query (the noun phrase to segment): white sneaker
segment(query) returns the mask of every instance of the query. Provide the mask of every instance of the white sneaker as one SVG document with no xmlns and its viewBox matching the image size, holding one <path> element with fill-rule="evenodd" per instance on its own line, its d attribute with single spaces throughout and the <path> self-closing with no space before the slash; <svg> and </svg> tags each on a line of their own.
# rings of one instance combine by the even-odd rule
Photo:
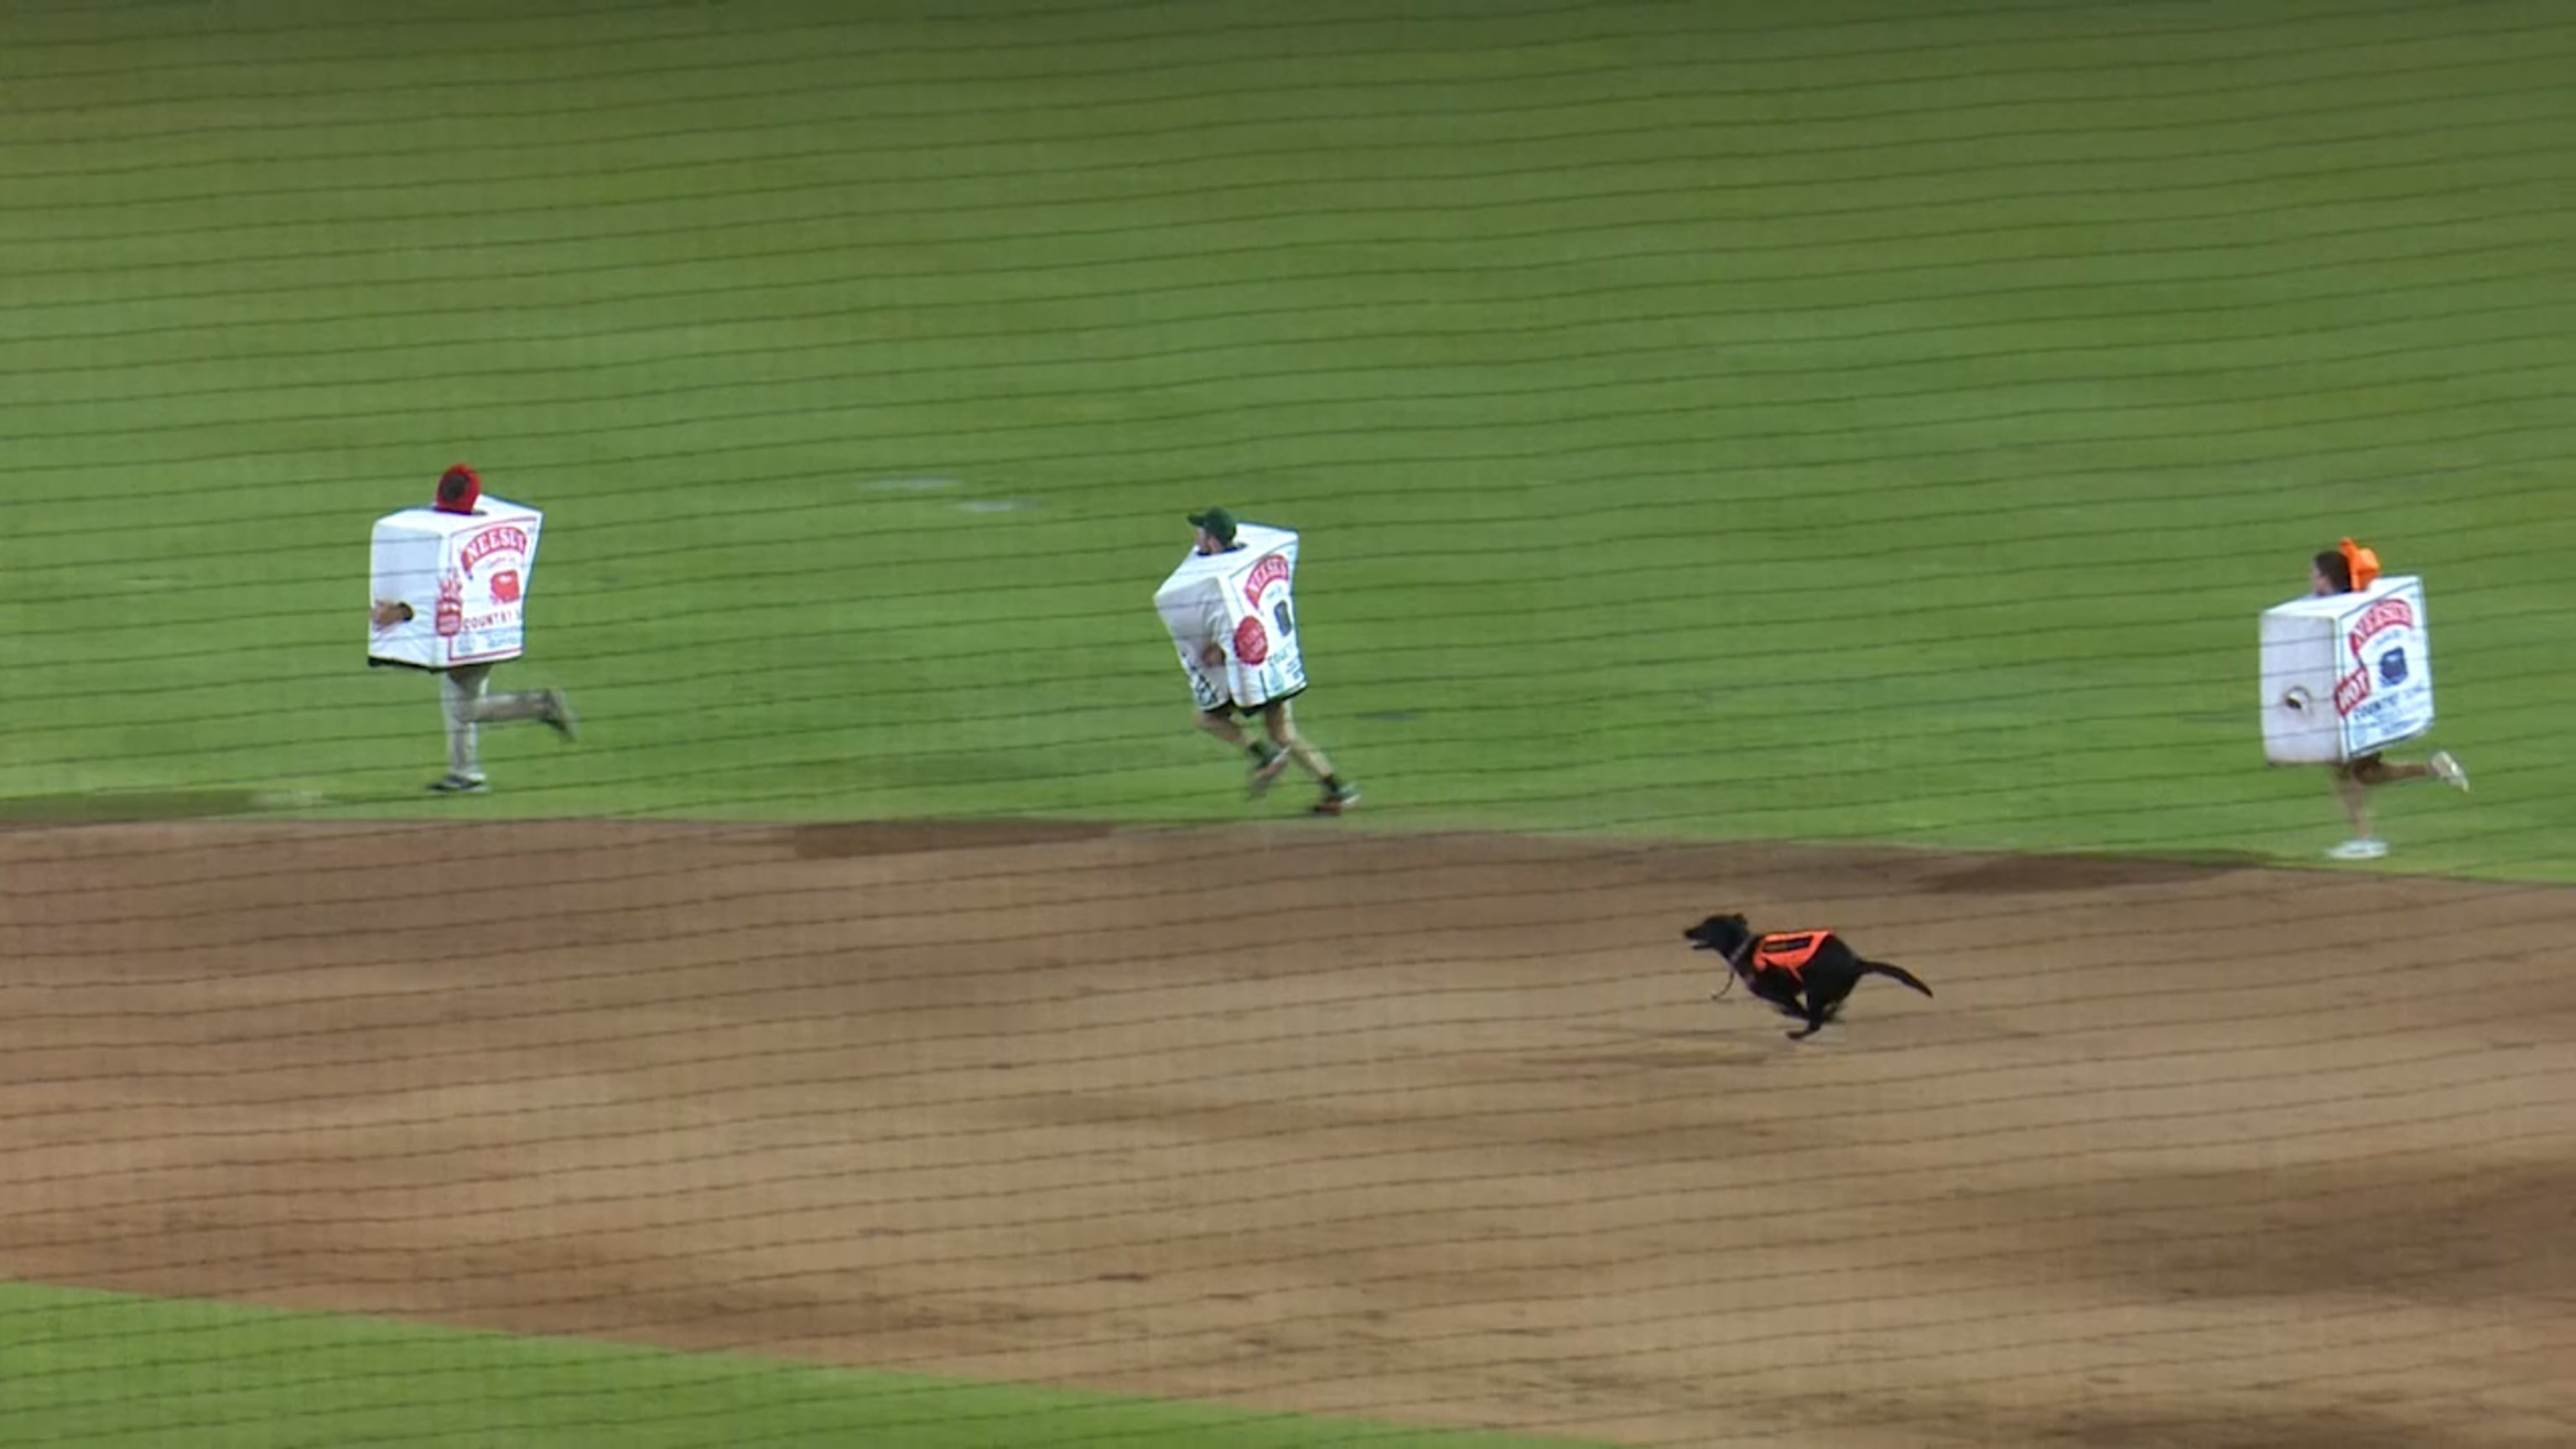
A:
<svg viewBox="0 0 2576 1449">
<path fill-rule="evenodd" d="M 2374 838 L 2356 838 L 2343 842 L 2326 852 L 2330 858 L 2347 861 L 2372 860 L 2384 858 L 2389 850 L 2385 842 Z"/>
<path fill-rule="evenodd" d="M 2437 778 L 2456 789 L 2465 792 L 2469 789 L 2468 779 L 2464 766 L 2447 750 L 2433 752 L 2426 762 Z"/>
</svg>

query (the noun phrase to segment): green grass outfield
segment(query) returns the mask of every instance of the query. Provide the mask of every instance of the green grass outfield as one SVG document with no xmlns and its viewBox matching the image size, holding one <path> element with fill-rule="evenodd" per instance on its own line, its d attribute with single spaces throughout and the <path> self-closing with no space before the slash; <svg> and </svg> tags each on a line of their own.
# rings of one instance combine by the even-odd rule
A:
<svg viewBox="0 0 2576 1449">
<path fill-rule="evenodd" d="M 15 6 L 0 14 L 0 348 L 9 444 L 0 473 L 0 817 L 277 809 L 324 815 L 866 818 L 1011 813 L 1143 821 L 1239 819 L 1236 765 L 1186 728 L 1186 692 L 1147 601 L 1205 501 L 1306 531 L 1307 726 L 1369 791 L 1367 824 L 2314 858 L 2340 831 L 2322 778 L 2262 767 L 2252 681 L 2254 614 L 2302 588 L 2306 554 L 2354 532 L 2429 585 L 2443 723 L 2478 790 L 2389 794 L 2390 869 L 2576 880 L 2576 768 L 2562 744 L 2576 459 L 2576 20 L 2551 1 L 2254 0 L 2229 7 L 1952 0 L 1605 4 L 946 1 L 889 24 L 819 1 L 428 0 L 403 6 L 231 1 Z M 529 659 L 501 677 L 571 687 L 590 735 L 575 751 L 530 728 L 492 732 L 490 798 L 427 802 L 439 731 L 425 680 L 362 668 L 365 530 L 460 456 L 549 515 Z"/>
<path fill-rule="evenodd" d="M 1205 500 L 1305 530 L 1311 729 L 1368 788 L 1376 823 L 2311 857 L 2340 830 L 2322 778 L 2262 767 L 2253 706 L 2253 615 L 2303 587 L 2305 555 L 2352 531 L 2430 582 L 2443 724 L 2479 792 L 2391 795 L 2392 867 L 2567 878 L 2576 778 L 2551 730 L 2576 529 L 2575 393 L 2576 25 L 2550 4 L 2082 6 L 1428 4 L 1382 20 L 1377 6 L 951 4 L 937 22 L 857 26 L 825 4 L 594 5 L 528 7 L 275 5 L 67 7 L 5 21 L 0 363 L 11 393 L 0 793 L 33 814 L 97 790 L 321 799 L 324 811 L 830 817 L 1030 813 L 1155 821 L 1239 816 L 1230 763 L 1185 728 L 1186 694 L 1147 600 Z M 361 667 L 365 528 L 461 456 L 550 515 L 528 662 L 501 675 L 573 687 L 593 740 L 564 754 L 540 731 L 496 732 L 490 800 L 421 801 L 439 752 L 430 686 Z"/>
<path fill-rule="evenodd" d="M 0 1283 L 0 1445 L 188 1444 L 193 1449 L 344 1449 L 348 1446 L 677 1449 L 681 1446 L 901 1446 L 905 1449 L 977 1449 L 1020 1444 L 1079 1449 L 1324 1449 L 1574 1449 L 1572 1441 L 1441 1431 L 806 1366 L 723 1355 L 684 1355 L 567 1340 L 534 1340 L 333 1315 L 297 1314 Z"/>
</svg>

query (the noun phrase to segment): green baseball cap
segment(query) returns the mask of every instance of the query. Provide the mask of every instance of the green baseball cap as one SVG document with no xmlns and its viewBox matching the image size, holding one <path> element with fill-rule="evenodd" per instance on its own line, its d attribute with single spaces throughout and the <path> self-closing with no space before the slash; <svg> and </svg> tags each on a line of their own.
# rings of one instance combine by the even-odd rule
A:
<svg viewBox="0 0 2576 1449">
<path fill-rule="evenodd" d="M 1209 508 L 1202 512 L 1190 514 L 1187 521 L 1215 537 L 1222 543 L 1233 544 L 1237 534 L 1237 523 L 1230 511 L 1220 506 Z"/>
</svg>

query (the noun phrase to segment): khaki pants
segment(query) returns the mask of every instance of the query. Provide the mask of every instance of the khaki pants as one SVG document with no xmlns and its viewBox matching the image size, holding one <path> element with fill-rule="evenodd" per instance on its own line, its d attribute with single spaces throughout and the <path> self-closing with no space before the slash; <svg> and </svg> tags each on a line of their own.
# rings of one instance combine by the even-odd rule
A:
<svg viewBox="0 0 2576 1449">
<path fill-rule="evenodd" d="M 461 666 L 440 672 L 441 700 L 446 723 L 449 772 L 475 781 L 484 778 L 479 766 L 479 723 L 545 718 L 549 708 L 543 693 L 525 692 L 486 695 L 492 665 Z"/>
</svg>

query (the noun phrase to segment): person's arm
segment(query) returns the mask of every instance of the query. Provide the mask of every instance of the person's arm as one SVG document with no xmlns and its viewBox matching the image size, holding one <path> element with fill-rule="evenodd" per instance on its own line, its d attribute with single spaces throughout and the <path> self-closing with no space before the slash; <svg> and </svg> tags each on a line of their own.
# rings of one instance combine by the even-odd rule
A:
<svg viewBox="0 0 2576 1449">
<path fill-rule="evenodd" d="M 404 602 L 378 599 L 374 601 L 371 611 L 371 622 L 377 630 L 390 629 L 398 624 L 410 621 L 416 616 L 412 606 Z"/>
</svg>

